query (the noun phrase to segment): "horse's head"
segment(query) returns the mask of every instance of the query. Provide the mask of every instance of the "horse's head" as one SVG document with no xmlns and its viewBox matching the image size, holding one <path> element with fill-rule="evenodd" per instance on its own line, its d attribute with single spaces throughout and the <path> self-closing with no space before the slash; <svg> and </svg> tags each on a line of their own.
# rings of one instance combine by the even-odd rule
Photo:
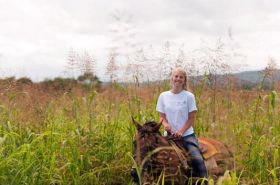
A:
<svg viewBox="0 0 280 185">
<path fill-rule="evenodd" d="M 162 137 L 159 130 L 161 125 L 161 123 L 157 123 L 153 121 L 147 122 L 143 125 L 140 124 L 133 119 L 133 124 L 136 126 L 137 130 L 136 139 L 135 137 L 137 147 L 138 147 L 139 151 L 138 151 L 140 155 L 141 160 L 145 157 L 147 153 L 153 150 L 158 147 L 159 143 L 162 143 Z"/>
<path fill-rule="evenodd" d="M 148 182 L 152 182 L 151 178 L 154 176 L 150 173 L 151 171 L 156 172 L 152 169 L 154 169 L 154 165 L 156 160 L 152 156 L 148 156 L 158 147 L 163 145 L 159 144 L 164 140 L 159 131 L 161 124 L 162 123 L 157 123 L 153 121 L 147 122 L 143 125 L 137 122 L 132 118 L 132 123 L 136 126 L 137 130 L 134 143 L 134 158 L 139 166 L 140 167 L 142 168 L 141 174 L 142 184 L 151 184 Z"/>
</svg>

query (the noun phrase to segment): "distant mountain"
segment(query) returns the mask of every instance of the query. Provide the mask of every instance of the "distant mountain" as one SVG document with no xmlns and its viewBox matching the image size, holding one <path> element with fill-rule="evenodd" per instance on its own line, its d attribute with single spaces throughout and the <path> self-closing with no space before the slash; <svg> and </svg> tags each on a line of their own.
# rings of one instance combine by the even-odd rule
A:
<svg viewBox="0 0 280 185">
<path fill-rule="evenodd" d="M 264 77 L 264 72 L 263 70 L 261 71 L 247 71 L 236 73 L 230 74 L 229 76 L 234 77 L 235 81 L 234 79 L 237 88 L 250 90 L 256 88 L 262 81 Z M 274 78 L 268 77 L 264 79 L 263 87 L 261 88 L 268 89 L 272 89 L 273 87 L 273 82 L 280 80 L 280 70 L 276 70 L 276 72 Z M 217 85 L 221 85 L 222 86 L 227 85 L 228 82 L 228 75 L 217 75 L 216 78 L 217 82 L 216 80 Z M 189 78 L 193 79 L 193 83 L 196 83 L 205 78 L 204 76 L 194 76 L 196 77 L 191 77 Z M 211 81 L 208 81 L 208 85 L 210 82 Z M 210 78 L 211 80 L 211 76 L 209 76 Z"/>
<path fill-rule="evenodd" d="M 248 81 L 253 83 L 257 83 L 261 82 L 261 81 L 263 78 L 263 71 L 246 71 L 244 72 L 234 73 L 233 76 L 242 81 Z M 275 75 L 275 80 L 280 80 L 280 70 L 277 70 L 276 74 Z"/>
</svg>

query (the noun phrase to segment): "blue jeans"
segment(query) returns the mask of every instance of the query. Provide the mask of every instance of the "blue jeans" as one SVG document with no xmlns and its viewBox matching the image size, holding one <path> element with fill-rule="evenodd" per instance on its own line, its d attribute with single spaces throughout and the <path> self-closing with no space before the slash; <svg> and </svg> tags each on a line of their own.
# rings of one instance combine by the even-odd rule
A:
<svg viewBox="0 0 280 185">
<path fill-rule="evenodd" d="M 199 148 L 199 144 L 195 134 L 190 134 L 192 135 L 185 136 L 181 139 L 183 139 L 183 145 L 186 150 L 187 150 L 189 157 L 190 155 L 191 162 L 190 166 L 192 167 L 192 172 L 193 172 L 192 176 L 194 177 L 207 178 L 208 176 L 207 170 L 206 168 L 202 154 Z M 205 184 L 207 184 L 206 182 Z"/>
</svg>

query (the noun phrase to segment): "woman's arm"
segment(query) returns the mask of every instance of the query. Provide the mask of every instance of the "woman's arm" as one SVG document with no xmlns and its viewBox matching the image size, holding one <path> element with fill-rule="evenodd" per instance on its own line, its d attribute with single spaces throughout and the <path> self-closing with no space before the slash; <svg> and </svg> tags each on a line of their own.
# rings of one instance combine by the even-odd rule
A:
<svg viewBox="0 0 280 185">
<path fill-rule="evenodd" d="M 192 111 L 194 112 L 190 112 L 188 115 L 188 119 L 187 121 L 182 128 L 178 130 L 175 134 L 177 137 L 182 137 L 182 136 L 193 124 L 195 119 L 195 115 L 196 111 Z"/>
<path fill-rule="evenodd" d="M 166 118 L 166 115 L 163 113 L 159 112 L 160 120 L 160 121 L 163 125 L 165 130 L 170 133 L 172 132 L 171 126 L 169 124 Z"/>
</svg>

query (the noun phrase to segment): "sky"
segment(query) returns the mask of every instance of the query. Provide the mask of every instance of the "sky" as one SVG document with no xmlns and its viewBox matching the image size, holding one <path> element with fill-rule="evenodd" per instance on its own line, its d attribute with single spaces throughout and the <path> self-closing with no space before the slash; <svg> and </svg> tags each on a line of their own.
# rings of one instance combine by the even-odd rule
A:
<svg viewBox="0 0 280 185">
<path fill-rule="evenodd" d="M 122 42 L 144 48 L 160 48 L 168 41 L 173 48 L 183 47 L 187 53 L 191 53 L 206 43 L 210 45 L 220 39 L 231 44 L 240 53 L 246 58 L 243 62 L 242 70 L 256 70 L 263 69 L 267 64 L 269 58 L 273 57 L 279 64 L 280 56 L 280 0 L 237 0 L 233 1 L 221 0 L 104 0 L 0 0 L 0 76 L 30 77 L 34 82 L 63 75 L 71 47 L 78 53 L 86 51 L 92 55 L 95 60 L 95 69 L 97 76 L 103 80 L 108 78 L 105 74 L 105 65 L 108 59 L 109 50 Z M 125 26 L 121 27 L 117 18 L 127 20 Z"/>
</svg>

